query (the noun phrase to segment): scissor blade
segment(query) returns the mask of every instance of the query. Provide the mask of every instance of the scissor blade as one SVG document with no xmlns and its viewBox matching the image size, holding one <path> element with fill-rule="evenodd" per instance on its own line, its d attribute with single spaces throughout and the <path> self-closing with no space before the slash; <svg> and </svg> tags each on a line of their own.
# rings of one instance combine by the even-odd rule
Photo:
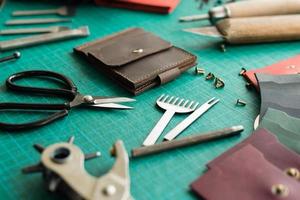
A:
<svg viewBox="0 0 300 200">
<path fill-rule="evenodd" d="M 174 139 L 176 137 L 183 131 L 188 127 L 201 116 L 212 107 L 219 102 L 219 99 L 211 98 L 213 99 L 211 99 L 202 105 L 187 117 L 174 128 L 168 133 L 165 135 L 164 139 L 169 141 Z"/>
<path fill-rule="evenodd" d="M 94 104 L 112 103 L 116 103 L 131 102 L 135 101 L 135 99 L 124 97 L 106 97 L 108 98 L 104 97 L 92 97 L 96 100 L 94 100 Z"/>
<path fill-rule="evenodd" d="M 133 107 L 131 107 L 119 104 L 113 103 L 105 103 L 101 104 L 98 104 L 90 105 L 94 107 L 104 108 L 119 109 L 133 109 Z"/>
</svg>

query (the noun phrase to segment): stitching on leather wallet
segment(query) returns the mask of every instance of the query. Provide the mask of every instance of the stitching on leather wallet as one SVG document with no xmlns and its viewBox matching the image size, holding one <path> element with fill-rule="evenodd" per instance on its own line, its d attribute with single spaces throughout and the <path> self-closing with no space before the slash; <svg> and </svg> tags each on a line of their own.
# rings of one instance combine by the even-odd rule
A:
<svg viewBox="0 0 300 200">
<path fill-rule="evenodd" d="M 176 66 L 181 63 L 183 63 L 192 58 L 193 56 L 193 55 L 179 48 L 175 47 L 176 48 L 181 51 L 181 52 L 187 56 L 189 57 L 187 58 L 182 60 L 175 63 L 171 65 L 168 65 L 164 67 L 162 67 L 154 71 L 153 73 L 145 75 L 145 76 L 138 78 L 140 79 L 134 80 L 130 79 L 129 77 L 124 74 L 119 72 L 120 71 L 115 71 L 118 75 L 122 76 L 132 82 L 138 82 L 142 80 L 150 77 L 168 68 Z"/>
</svg>

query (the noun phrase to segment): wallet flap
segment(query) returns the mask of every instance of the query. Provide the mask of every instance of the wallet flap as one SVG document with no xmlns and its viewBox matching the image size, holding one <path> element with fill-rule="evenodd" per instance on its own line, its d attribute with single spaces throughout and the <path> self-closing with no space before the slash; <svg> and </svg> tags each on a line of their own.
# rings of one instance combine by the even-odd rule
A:
<svg viewBox="0 0 300 200">
<path fill-rule="evenodd" d="M 112 67 L 118 67 L 132 62 L 155 53 L 168 49 L 173 46 L 172 44 L 158 37 L 151 33 L 147 32 L 143 32 L 133 35 L 127 35 L 126 37 L 122 37 L 116 38 L 111 42 L 102 46 L 100 45 L 98 46 L 90 52 L 91 55 L 98 58 L 102 62 L 106 65 Z"/>
</svg>

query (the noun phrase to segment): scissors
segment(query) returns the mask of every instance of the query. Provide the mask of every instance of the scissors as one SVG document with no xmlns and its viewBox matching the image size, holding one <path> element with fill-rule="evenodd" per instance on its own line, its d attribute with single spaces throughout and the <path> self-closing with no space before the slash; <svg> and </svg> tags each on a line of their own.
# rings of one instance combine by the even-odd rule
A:
<svg viewBox="0 0 300 200">
<path fill-rule="evenodd" d="M 63 75 L 55 72 L 49 71 L 44 71 L 36 70 L 34 71 L 26 71 L 14 74 L 9 77 L 6 81 L 6 87 L 12 91 L 43 95 L 53 95 L 61 97 L 70 100 L 66 102 L 61 104 L 16 103 L 9 102 L 5 103 L 0 103 L 0 110 L 4 110 L 37 111 L 54 111 L 54 113 L 42 119 L 27 123 L 17 124 L 6 123 L 0 122 L 0 129 L 13 131 L 41 127 L 67 115 L 70 109 L 77 107 L 107 108 L 116 109 L 131 109 L 132 107 L 125 106 L 117 103 L 126 102 L 131 102 L 136 100 L 130 98 L 124 97 L 106 97 L 100 96 L 84 95 L 78 92 L 75 84 L 70 79 Z M 16 81 L 22 79 L 27 78 L 36 77 L 58 82 L 62 83 L 66 88 L 59 88 L 55 89 L 38 87 L 24 86 L 16 84 Z"/>
</svg>

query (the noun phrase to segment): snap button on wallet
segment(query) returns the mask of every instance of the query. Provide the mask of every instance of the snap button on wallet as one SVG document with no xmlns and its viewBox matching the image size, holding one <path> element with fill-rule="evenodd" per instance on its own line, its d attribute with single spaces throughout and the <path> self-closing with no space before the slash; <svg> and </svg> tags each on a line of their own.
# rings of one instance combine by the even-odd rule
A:
<svg viewBox="0 0 300 200">
<path fill-rule="evenodd" d="M 130 92 L 136 95 L 146 90 L 168 82 L 176 78 L 183 72 L 192 67 L 196 64 L 197 57 L 182 49 L 174 46 L 170 43 L 151 33 L 139 28 L 131 28 L 120 32 L 85 44 L 75 48 L 73 51 L 87 58 L 91 63 L 97 67 L 104 73 Z"/>
</svg>

